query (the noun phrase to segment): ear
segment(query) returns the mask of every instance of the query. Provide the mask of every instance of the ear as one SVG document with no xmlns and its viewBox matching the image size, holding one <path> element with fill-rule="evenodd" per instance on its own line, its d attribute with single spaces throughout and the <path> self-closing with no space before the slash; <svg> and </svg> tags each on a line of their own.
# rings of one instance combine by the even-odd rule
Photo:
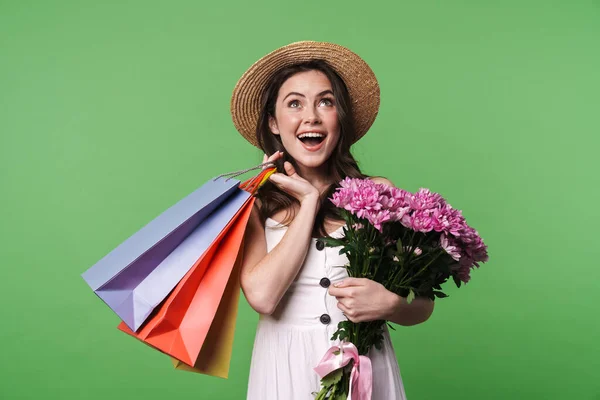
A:
<svg viewBox="0 0 600 400">
<path fill-rule="evenodd" d="M 281 133 L 280 132 L 278 128 L 277 123 L 274 117 L 270 116 L 269 117 L 269 126 L 272 133 L 277 135 Z"/>
</svg>

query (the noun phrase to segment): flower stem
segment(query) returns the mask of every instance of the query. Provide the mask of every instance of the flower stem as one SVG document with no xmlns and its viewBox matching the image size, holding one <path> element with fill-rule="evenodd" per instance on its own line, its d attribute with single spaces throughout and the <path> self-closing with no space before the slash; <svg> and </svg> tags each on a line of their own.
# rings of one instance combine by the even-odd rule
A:
<svg viewBox="0 0 600 400">
<path fill-rule="evenodd" d="M 442 251 L 438 251 L 432 259 L 423 267 L 415 274 L 410 277 L 411 279 L 409 279 L 405 282 L 403 279 L 400 283 L 400 285 L 402 285 L 411 282 L 409 281 L 417 277 L 427 269 L 443 252 L 443 249 Z"/>
</svg>

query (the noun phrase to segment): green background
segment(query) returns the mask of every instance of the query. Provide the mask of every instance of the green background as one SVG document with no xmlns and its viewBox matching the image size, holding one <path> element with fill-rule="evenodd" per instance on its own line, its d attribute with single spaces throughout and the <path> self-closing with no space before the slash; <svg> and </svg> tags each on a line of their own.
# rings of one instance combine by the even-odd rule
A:
<svg viewBox="0 0 600 400">
<path fill-rule="evenodd" d="M 480 233 L 489 247 L 490 261 L 474 272 L 472 282 L 462 289 L 448 289 L 450 298 L 438 301 L 432 318 L 424 324 L 391 332 L 409 399 L 600 399 L 599 246 L 597 242 L 600 111 L 600 3 L 596 1 L 405 1 L 285 2 L 279 1 L 155 2 L 139 1 L 0 1 L 0 208 L 1 284 L 0 399 L 243 399 L 245 392 L 257 316 L 242 297 L 229 380 L 173 370 L 168 358 L 114 329 L 119 320 L 91 291 L 79 275 L 155 216 L 215 175 L 256 165 L 263 157 L 236 133 L 229 114 L 230 94 L 238 78 L 255 60 L 275 48 L 297 40 L 320 40 L 341 43 L 361 55 L 372 67 L 381 83 L 381 111 L 369 134 L 352 149 L 364 172 L 386 176 L 406 190 L 428 187 L 446 197 Z"/>
</svg>

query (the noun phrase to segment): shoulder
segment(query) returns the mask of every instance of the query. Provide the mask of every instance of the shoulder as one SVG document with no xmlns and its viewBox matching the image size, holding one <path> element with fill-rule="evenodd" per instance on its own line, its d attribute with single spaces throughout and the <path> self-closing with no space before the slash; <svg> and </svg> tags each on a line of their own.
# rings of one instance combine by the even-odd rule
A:
<svg viewBox="0 0 600 400">
<path fill-rule="evenodd" d="M 384 184 L 388 186 L 395 187 L 395 185 L 388 179 L 384 177 L 378 176 L 373 176 L 369 177 L 369 179 L 376 183 L 379 183 Z"/>
</svg>

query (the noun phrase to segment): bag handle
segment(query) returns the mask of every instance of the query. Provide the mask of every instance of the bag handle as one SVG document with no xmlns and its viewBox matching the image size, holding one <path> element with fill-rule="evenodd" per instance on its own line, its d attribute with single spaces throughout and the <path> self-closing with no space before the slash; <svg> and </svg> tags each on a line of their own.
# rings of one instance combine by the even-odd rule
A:
<svg viewBox="0 0 600 400">
<path fill-rule="evenodd" d="M 247 191 L 254 195 L 257 191 L 268 179 L 272 174 L 276 172 L 276 167 L 274 163 L 270 162 L 266 162 L 256 166 L 242 170 L 222 174 L 213 179 L 214 180 L 224 177 L 228 176 L 226 181 L 240 175 L 253 170 L 261 168 L 264 170 L 254 177 L 247 180 L 240 184 L 239 188 Z"/>
<path fill-rule="evenodd" d="M 268 166 L 268 168 L 274 168 L 275 164 L 271 162 L 266 162 L 256 166 L 242 170 L 236 171 L 231 172 L 220 175 L 213 179 L 216 180 L 222 177 L 229 176 L 226 180 L 226 181 L 235 177 L 243 174 L 250 171 Z"/>
</svg>

